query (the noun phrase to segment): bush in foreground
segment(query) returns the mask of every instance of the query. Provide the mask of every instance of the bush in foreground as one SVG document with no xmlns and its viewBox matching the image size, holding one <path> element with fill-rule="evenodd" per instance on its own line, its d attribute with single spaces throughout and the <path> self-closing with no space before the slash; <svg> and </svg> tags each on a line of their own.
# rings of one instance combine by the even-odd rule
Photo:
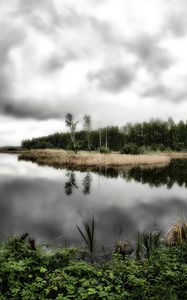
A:
<svg viewBox="0 0 187 300">
<path fill-rule="evenodd" d="M 26 300 L 47 299 L 55 299 L 59 300 L 72 299 L 140 299 L 144 300 L 153 299 L 187 299 L 187 245 L 185 242 L 168 247 L 161 245 L 153 251 L 149 259 L 139 260 L 128 258 L 118 254 L 114 254 L 113 258 L 101 264 L 95 263 L 91 263 L 78 259 L 77 254 L 79 250 L 71 249 L 61 249 L 54 251 L 47 252 L 38 247 L 33 247 L 33 243 L 17 237 L 13 237 L 0 247 L 0 299 L 22 299 Z"/>
</svg>

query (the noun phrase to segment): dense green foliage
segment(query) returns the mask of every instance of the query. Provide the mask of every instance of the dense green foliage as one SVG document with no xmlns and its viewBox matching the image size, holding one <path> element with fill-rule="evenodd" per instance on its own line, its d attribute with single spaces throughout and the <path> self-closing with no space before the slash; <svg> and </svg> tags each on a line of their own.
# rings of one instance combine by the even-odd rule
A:
<svg viewBox="0 0 187 300">
<path fill-rule="evenodd" d="M 98 148 L 99 152 L 102 153 L 110 153 L 111 152 L 109 148 L 107 147 L 103 147 L 105 146 Z"/>
<path fill-rule="evenodd" d="M 123 148 L 125 144 L 134 145 L 133 150 L 134 152 L 134 147 L 140 148 L 136 151 L 141 152 L 152 150 L 154 151 L 159 150 L 161 151 L 170 149 L 176 151 L 187 150 L 187 122 L 180 121 L 177 125 L 170 119 L 167 121 L 153 120 L 149 122 L 138 123 L 134 124 L 129 123 L 121 128 L 117 126 L 113 126 L 96 130 L 85 130 L 74 132 L 74 134 L 76 141 L 76 146 L 78 150 L 96 150 L 102 146 L 107 147 L 115 152 L 123 149 L 125 154 L 127 150 Z M 41 148 L 62 148 L 68 150 L 74 149 L 70 133 L 56 133 L 45 137 L 35 138 L 31 140 L 25 140 L 21 143 L 23 148 L 35 148 L 33 149 Z"/>
<path fill-rule="evenodd" d="M 115 254 L 110 260 L 106 261 L 101 264 L 84 261 L 77 255 L 78 250 L 72 249 L 62 249 L 47 252 L 38 247 L 35 248 L 33 241 L 28 241 L 15 237 L 9 240 L 0 247 L 0 300 L 13 299 L 34 300 L 55 299 L 59 300 L 66 299 L 98 299 L 133 299 L 145 300 L 155 299 L 169 300 L 174 299 L 187 299 L 187 244 L 185 242 L 168 247 L 159 244 L 155 249 L 155 242 L 150 244 L 150 235 L 146 241 L 147 245 L 153 245 L 152 250 L 149 254 L 149 259 L 138 260 L 121 255 Z"/>
<path fill-rule="evenodd" d="M 141 148 L 136 144 L 130 143 L 132 144 L 128 144 L 124 145 L 124 146 L 121 151 L 121 154 L 134 154 L 132 155 L 140 154 L 142 153 Z"/>
</svg>

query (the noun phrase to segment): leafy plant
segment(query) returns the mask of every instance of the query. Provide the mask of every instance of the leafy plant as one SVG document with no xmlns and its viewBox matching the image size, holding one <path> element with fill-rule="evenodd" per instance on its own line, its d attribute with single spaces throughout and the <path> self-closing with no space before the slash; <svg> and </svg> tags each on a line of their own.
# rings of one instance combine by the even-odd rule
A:
<svg viewBox="0 0 187 300">
<path fill-rule="evenodd" d="M 50 299 L 63 300 L 67 299 L 86 300 L 120 300 L 124 299 L 131 300 L 153 300 L 160 299 L 164 300 L 187 299 L 187 243 L 183 241 L 183 243 L 175 244 L 171 247 L 163 246 L 159 248 L 159 233 L 150 233 L 145 236 L 150 249 L 155 249 L 151 253 L 149 260 L 144 260 L 138 261 L 132 258 L 125 258 L 120 254 L 114 254 L 113 257 L 105 262 L 91 264 L 77 258 L 77 250 L 64 248 L 51 251 L 43 251 L 36 245 L 36 250 L 31 250 L 28 241 L 28 237 L 13 237 L 4 243 L 0 245 L 0 299 L 4 300 L 9 299 L 31 300 L 40 299 Z M 139 235 L 139 245 L 143 243 L 143 235 Z M 92 224 L 88 226 L 92 229 Z"/>
</svg>

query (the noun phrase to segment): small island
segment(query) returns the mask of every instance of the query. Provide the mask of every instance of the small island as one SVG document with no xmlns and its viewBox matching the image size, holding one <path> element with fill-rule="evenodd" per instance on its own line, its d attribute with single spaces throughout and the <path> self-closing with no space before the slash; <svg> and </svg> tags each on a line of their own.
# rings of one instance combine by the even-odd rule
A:
<svg viewBox="0 0 187 300">
<path fill-rule="evenodd" d="M 83 118 L 82 130 L 77 130 L 78 121 L 75 121 L 73 115 L 69 113 L 66 116 L 66 125 L 69 129 L 69 132 L 54 133 L 54 134 L 29 140 L 23 140 L 19 158 L 26 160 L 30 160 L 39 164 L 60 167 L 66 166 L 83 167 L 110 166 L 115 167 L 119 166 L 140 165 L 165 165 L 169 164 L 172 158 L 187 158 L 187 124 L 182 121 L 175 123 L 170 117 L 167 121 L 157 120 L 152 120 L 148 122 L 138 123 L 133 124 L 129 123 L 120 128 L 117 126 L 109 126 L 102 128 L 92 129 L 91 115 L 85 115 Z"/>
</svg>

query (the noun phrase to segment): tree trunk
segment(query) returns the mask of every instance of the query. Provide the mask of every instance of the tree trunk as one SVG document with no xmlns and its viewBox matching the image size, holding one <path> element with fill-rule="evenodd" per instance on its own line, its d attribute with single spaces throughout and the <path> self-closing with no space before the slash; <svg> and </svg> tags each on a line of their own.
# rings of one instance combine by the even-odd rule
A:
<svg viewBox="0 0 187 300">
<path fill-rule="evenodd" d="M 99 131 L 99 143 L 101 149 L 102 142 L 101 131 Z"/>
<path fill-rule="evenodd" d="M 106 130 L 106 143 L 105 144 L 107 149 L 108 147 L 108 142 L 107 138 L 108 140 L 107 131 L 107 127 Z"/>
</svg>

